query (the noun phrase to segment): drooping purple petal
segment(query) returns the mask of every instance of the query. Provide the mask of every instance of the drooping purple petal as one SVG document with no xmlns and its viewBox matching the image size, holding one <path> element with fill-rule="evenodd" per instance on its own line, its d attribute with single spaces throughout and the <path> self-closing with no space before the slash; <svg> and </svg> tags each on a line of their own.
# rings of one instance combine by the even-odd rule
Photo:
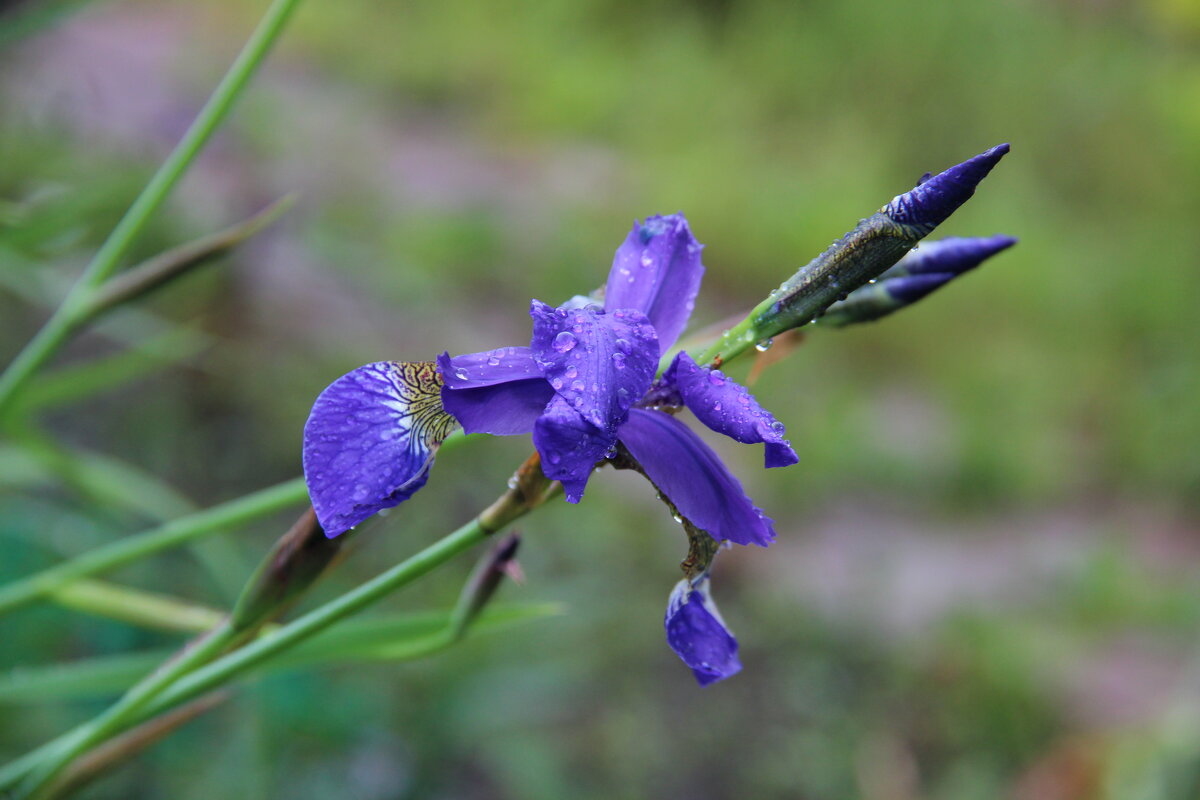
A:
<svg viewBox="0 0 1200 800">
<path fill-rule="evenodd" d="M 534 300 L 530 312 L 534 322 L 530 348 L 543 374 L 560 397 L 596 428 L 611 434 L 623 420 L 628 410 L 648 389 L 657 368 L 658 350 L 654 328 L 639 311 L 617 310 L 609 314 L 593 307 L 570 310 L 556 309 Z"/>
<path fill-rule="evenodd" d="M 1001 144 L 922 182 L 910 191 L 896 197 L 880 211 L 896 222 L 930 228 L 940 224 L 972 196 L 977 185 L 1010 149 L 1008 144 Z"/>
<path fill-rule="evenodd" d="M 541 458 L 543 472 L 549 479 L 562 481 L 567 501 L 577 503 L 581 498 L 595 463 L 603 458 L 616 444 L 616 434 L 599 427 L 584 418 L 564 396 L 555 395 L 543 414 L 537 419 L 533 431 L 533 442 Z"/>
<path fill-rule="evenodd" d="M 635 309 L 645 314 L 657 331 L 660 354 L 666 352 L 682 333 L 691 314 L 704 272 L 701 257 L 702 245 L 695 239 L 682 212 L 673 215 L 648 217 L 644 223 L 635 223 L 627 239 L 618 249 L 607 281 L 605 307 L 610 311 L 621 309 Z"/>
<path fill-rule="evenodd" d="M 742 443 L 765 443 L 764 460 L 766 468 L 789 466 L 798 462 L 798 457 L 785 437 L 785 426 L 759 404 L 746 388 L 726 376 L 719 370 L 699 366 L 686 352 L 680 351 L 663 376 L 663 384 L 674 386 L 683 402 L 699 420 L 711 429 Z"/>
<path fill-rule="evenodd" d="M 508 347 L 485 352 L 450 357 L 445 353 L 438 357 L 438 366 L 445 382 L 442 392 L 442 402 L 445 410 L 456 418 L 467 433 L 486 433 L 496 435 L 512 435 L 532 432 L 535 421 L 553 396 L 553 389 L 543 376 L 528 347 Z"/>
<path fill-rule="evenodd" d="M 706 531 L 718 541 L 729 540 L 739 544 L 757 544 L 765 547 L 776 538 L 772 523 L 746 496 L 739 481 L 727 469 L 716 454 L 683 423 L 666 413 L 634 408 L 618 433 L 619 438 L 645 471 L 647 476 L 675 505 L 679 512 L 699 528 Z"/>
<path fill-rule="evenodd" d="M 686 579 L 677 584 L 670 597 L 664 622 L 668 644 L 692 671 L 699 684 L 705 686 L 736 674 L 743 668 L 738 658 L 738 643 L 726 627 L 709 594 L 709 580 L 705 579 L 693 588 Z"/>
<path fill-rule="evenodd" d="M 409 497 L 425 483 L 436 449 L 457 423 L 443 411 L 440 396 L 442 381 L 433 362 L 374 362 L 346 374 L 327 387 L 316 400 L 304 430 L 303 466 L 312 504 L 323 529 L 332 538 L 383 509 L 393 507 Z"/>
</svg>

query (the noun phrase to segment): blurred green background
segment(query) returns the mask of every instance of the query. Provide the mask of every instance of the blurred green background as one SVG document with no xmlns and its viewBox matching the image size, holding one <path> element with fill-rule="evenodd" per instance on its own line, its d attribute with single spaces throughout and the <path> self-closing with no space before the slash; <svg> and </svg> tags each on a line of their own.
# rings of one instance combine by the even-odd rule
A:
<svg viewBox="0 0 1200 800">
<path fill-rule="evenodd" d="M 743 674 L 701 691 L 665 644 L 660 619 L 686 544 L 638 477 L 601 473 L 578 508 L 556 503 L 523 522 L 525 585 L 504 587 L 505 601 L 565 603 L 568 614 L 478 637 L 432 660 L 281 674 L 247 683 L 229 702 L 82 794 L 94 798 L 821 798 L 913 800 L 1200 797 L 1200 381 L 1196 328 L 1200 281 L 1200 5 L 1190 0 L 840 2 L 557 0 L 516 3 L 309 1 L 248 94 L 137 249 L 141 257 L 243 218 L 283 193 L 301 192 L 297 208 L 231 257 L 112 317 L 73 344 L 37 384 L 43 406 L 0 444 L 0 579 L 13 579 L 186 510 L 231 498 L 299 474 L 299 437 L 311 401 L 330 380 L 367 360 L 420 358 L 525 342 L 529 297 L 555 302 L 600 284 L 634 217 L 684 210 L 705 247 L 706 279 L 693 325 L 734 316 L 928 169 L 937 171 L 1006 140 L 1013 152 L 937 235 L 1016 234 L 1021 244 L 917 307 L 876 324 L 816 333 L 759 377 L 753 391 L 788 427 L 801 464 L 765 474 L 758 449 L 715 444 L 778 526 L 778 544 L 724 554 L 715 572 L 715 595 L 743 647 Z M 0 7 L 0 358 L 10 359 L 41 322 L 198 109 L 262 11 L 262 4 L 215 0 L 189 4 L 114 0 Z M 429 486 L 369 535 L 315 594 L 318 601 L 373 575 L 455 526 L 497 493 L 530 444 L 514 438 L 481 441 L 441 457 Z M 169 646 L 179 639 L 41 604 L 0 619 L 0 670 Z M 122 583 L 222 606 L 293 515 L 289 513 L 115 574 Z M 104 699 L 28 698 L 0 703 L 0 753 L 15 756 L 102 708 Z M 386 602 L 388 610 L 446 608 L 470 567 L 466 560 Z"/>
</svg>

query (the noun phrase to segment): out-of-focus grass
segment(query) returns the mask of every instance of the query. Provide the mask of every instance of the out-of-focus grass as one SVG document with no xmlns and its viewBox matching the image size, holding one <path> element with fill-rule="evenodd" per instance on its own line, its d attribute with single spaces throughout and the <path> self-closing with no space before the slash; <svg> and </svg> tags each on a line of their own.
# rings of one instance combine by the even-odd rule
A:
<svg viewBox="0 0 1200 800">
<path fill-rule="evenodd" d="M 583 504 L 531 517 L 524 561 L 531 585 L 507 596 L 570 603 L 570 616 L 475 642 L 425 665 L 366 667 L 271 678 L 93 790 L 92 796 L 625 797 L 954 798 L 1102 796 L 1108 765 L 1119 764 L 1122 786 L 1143 786 L 1164 762 L 1161 797 L 1189 797 L 1187 752 L 1166 712 L 1197 701 L 1177 688 L 1194 656 L 1200 421 L 1193 324 L 1199 291 L 1200 23 L 1188 3 L 951 3 L 598 2 L 379 4 L 311 3 L 228 128 L 143 243 L 142 256 L 234 220 L 287 190 L 303 191 L 300 213 L 221 269 L 186 279 L 72 347 L 59 368 L 186 325 L 213 337 L 205 347 L 180 349 L 178 365 L 50 411 L 39 422 L 64 444 L 120 457 L 205 504 L 296 475 L 299 432 L 312 398 L 331 379 L 362 362 L 521 343 L 529 297 L 556 301 L 599 284 L 632 217 L 684 209 L 706 248 L 708 274 L 694 322 L 703 325 L 749 307 L 789 272 L 918 177 L 1006 140 L 1014 151 L 940 234 L 1017 234 L 1019 246 L 920 306 L 873 326 L 815 334 L 786 362 L 767 371 L 754 391 L 788 425 L 802 464 L 764 475 L 756 451 L 723 448 L 756 499 L 778 522 L 780 545 L 722 556 L 716 596 L 743 643 L 746 674 L 701 693 L 663 644 L 659 617 L 684 546 L 650 491 L 631 476 L 600 475 Z M 98 4 L 0 54 L 0 353 L 13 354 L 46 312 L 28 299 L 73 277 L 219 73 L 258 8 L 217 0 L 186 9 L 139 1 Z M 529 443 L 492 439 L 441 458 L 430 485 L 349 558 L 325 593 L 380 570 L 491 498 Z M 0 493 L 1 580 L 18 576 L 147 522 L 55 483 Z M 41 607 L 0 621 L 1 667 L 164 646 L 166 638 Z M 218 604 L 222 581 L 175 554 L 114 577 Z M 15 754 L 92 710 L 50 705 L 0 717 L 0 743 Z M 395 605 L 432 609 L 450 604 L 466 566 Z M 286 519 L 238 535 L 229 546 L 252 564 Z M 888 614 L 920 605 L 920 623 L 902 627 Z M 1071 778 L 1077 788 L 1044 795 L 1046 782 Z M 72 57 L 96 71 L 83 81 Z"/>
</svg>

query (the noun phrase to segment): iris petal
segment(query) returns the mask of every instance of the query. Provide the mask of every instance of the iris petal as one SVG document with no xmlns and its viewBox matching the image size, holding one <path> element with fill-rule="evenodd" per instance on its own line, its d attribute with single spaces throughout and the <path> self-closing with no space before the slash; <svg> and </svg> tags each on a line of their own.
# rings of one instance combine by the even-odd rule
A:
<svg viewBox="0 0 1200 800">
<path fill-rule="evenodd" d="M 530 307 L 533 319 L 532 354 L 552 387 L 581 417 L 608 434 L 613 434 L 633 404 L 644 395 L 653 379 L 659 361 L 655 329 L 640 312 L 621 310 L 608 314 L 596 308 L 556 309 L 535 300 Z"/>
<path fill-rule="evenodd" d="M 699 684 L 705 686 L 736 674 L 743 668 L 738 658 L 738 643 L 726 627 L 709 595 L 709 582 L 706 578 L 694 587 L 685 580 L 678 583 L 670 597 L 664 623 L 668 644 L 692 671 Z"/>
<path fill-rule="evenodd" d="M 513 435 L 531 432 L 537 419 L 553 396 L 553 390 L 544 378 L 528 347 L 509 347 L 486 352 L 451 357 L 446 353 L 438 357 L 438 366 L 445 382 L 441 392 L 444 409 L 457 419 L 467 433 L 486 433 L 496 435 Z"/>
<path fill-rule="evenodd" d="M 694 237 L 682 213 L 650 217 L 643 223 L 635 223 L 625 242 L 617 249 L 606 287 L 605 306 L 608 310 L 633 309 L 644 313 L 657 330 L 660 355 L 666 352 L 681 334 L 691 314 L 704 272 L 701 257 L 702 246 Z"/>
<path fill-rule="evenodd" d="M 717 455 L 684 424 L 666 413 L 634 408 L 630 412 L 629 418 L 619 431 L 619 438 L 645 471 L 647 476 L 675 505 L 679 512 L 718 541 L 729 540 L 739 544 L 757 544 L 765 547 L 776 538 L 772 523 L 746 496 L 739 481 L 726 468 Z"/>
<path fill-rule="evenodd" d="M 440 396 L 442 381 L 433 362 L 382 362 L 365 365 L 336 380 L 318 396 L 304 429 L 303 466 L 314 510 L 326 535 L 333 538 L 381 510 L 398 505 L 424 485 L 437 448 L 455 426 L 455 419 L 443 411 Z"/>
<path fill-rule="evenodd" d="M 717 370 L 700 366 L 685 352 L 680 351 L 663 377 L 664 384 L 675 388 L 684 403 L 698 419 L 711 429 L 740 442 L 749 444 L 761 442 L 765 444 L 764 459 L 766 468 L 787 466 L 797 463 L 798 457 L 784 437 L 786 427 L 760 405 L 747 389 Z"/>
<path fill-rule="evenodd" d="M 567 501 L 577 503 L 581 499 L 588 479 L 597 461 L 603 458 L 616 444 L 616 435 L 589 422 L 562 395 L 555 395 L 533 429 L 533 442 L 541 458 L 543 472 L 549 479 L 562 481 Z"/>
</svg>

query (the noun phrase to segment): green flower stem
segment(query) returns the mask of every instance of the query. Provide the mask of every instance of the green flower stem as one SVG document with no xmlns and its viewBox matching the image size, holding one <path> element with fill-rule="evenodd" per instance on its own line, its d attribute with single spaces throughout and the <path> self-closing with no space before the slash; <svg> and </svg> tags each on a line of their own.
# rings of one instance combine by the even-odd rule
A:
<svg viewBox="0 0 1200 800">
<path fill-rule="evenodd" d="M 259 24 L 188 130 L 130 207 L 95 255 L 55 313 L 0 376 L 0 417 L 4 416 L 19 392 L 39 368 L 48 362 L 86 318 L 93 293 L 115 270 L 170 192 L 186 172 L 209 139 L 226 117 L 267 54 L 294 10 L 299 4 L 299 0 L 273 0 Z"/>
<path fill-rule="evenodd" d="M 52 784 L 47 793 L 50 797 L 57 798 L 73 793 L 104 773 L 129 760 L 185 724 L 219 705 L 229 698 L 230 693 L 222 691 L 213 693 L 197 699 L 165 715 L 152 719 L 96 748 L 75 762 Z"/>
<path fill-rule="evenodd" d="M 697 364 L 713 363 L 726 364 L 739 356 L 766 337 L 760 334 L 756 326 L 755 321 L 759 314 L 770 305 L 770 300 L 759 305 L 746 318 L 733 327 L 727 330 L 696 359 Z"/>
<path fill-rule="evenodd" d="M 55 778 L 79 756 L 96 744 L 129 727 L 137 718 L 138 713 L 166 688 L 197 667 L 210 661 L 234 642 L 238 635 L 233 626 L 225 622 L 195 642 L 186 650 L 138 683 L 103 713 L 74 730 L 54 746 L 53 752 L 33 770 L 22 786 L 19 793 L 33 800 L 42 800 L 47 797 Z"/>
<path fill-rule="evenodd" d="M 146 711 L 148 716 L 160 713 L 230 681 L 273 656 L 301 643 L 339 621 L 360 611 L 482 541 L 492 532 L 477 518 L 384 573 L 268 634 L 184 677 L 164 692 Z"/>
<path fill-rule="evenodd" d="M 299 618 L 204 666 L 245 633 L 226 621 L 210 635 L 135 686 L 113 706 L 92 720 L 0 769 L 0 789 L 34 771 L 25 784 L 32 800 L 42 800 L 56 775 L 90 747 L 116 735 L 132 725 L 163 712 L 230 681 L 264 661 L 300 643 L 424 575 L 511 523 L 555 495 L 557 485 L 544 478 L 536 452 L 518 470 L 508 490 L 470 522 L 388 571 Z M 430 653 L 452 644 L 456 634 L 451 628 L 430 642 Z"/>
<path fill-rule="evenodd" d="M 307 501 L 307 490 L 302 479 L 297 478 L 182 518 L 95 549 L 48 569 L 0 588 L 0 613 L 6 612 L 52 593 L 70 582 L 116 568 L 146 556 L 261 517 Z"/>
<path fill-rule="evenodd" d="M 164 692 L 146 711 L 147 716 L 158 714 L 231 681 L 264 661 L 305 641 L 339 621 L 360 611 L 429 572 L 477 544 L 543 503 L 555 486 L 542 475 L 539 458 L 534 453 L 517 472 L 512 487 L 475 519 L 382 574 L 299 618 L 182 678 Z M 444 634 L 446 641 L 438 639 L 436 649 L 452 644 L 458 635 L 451 626 Z"/>
</svg>

